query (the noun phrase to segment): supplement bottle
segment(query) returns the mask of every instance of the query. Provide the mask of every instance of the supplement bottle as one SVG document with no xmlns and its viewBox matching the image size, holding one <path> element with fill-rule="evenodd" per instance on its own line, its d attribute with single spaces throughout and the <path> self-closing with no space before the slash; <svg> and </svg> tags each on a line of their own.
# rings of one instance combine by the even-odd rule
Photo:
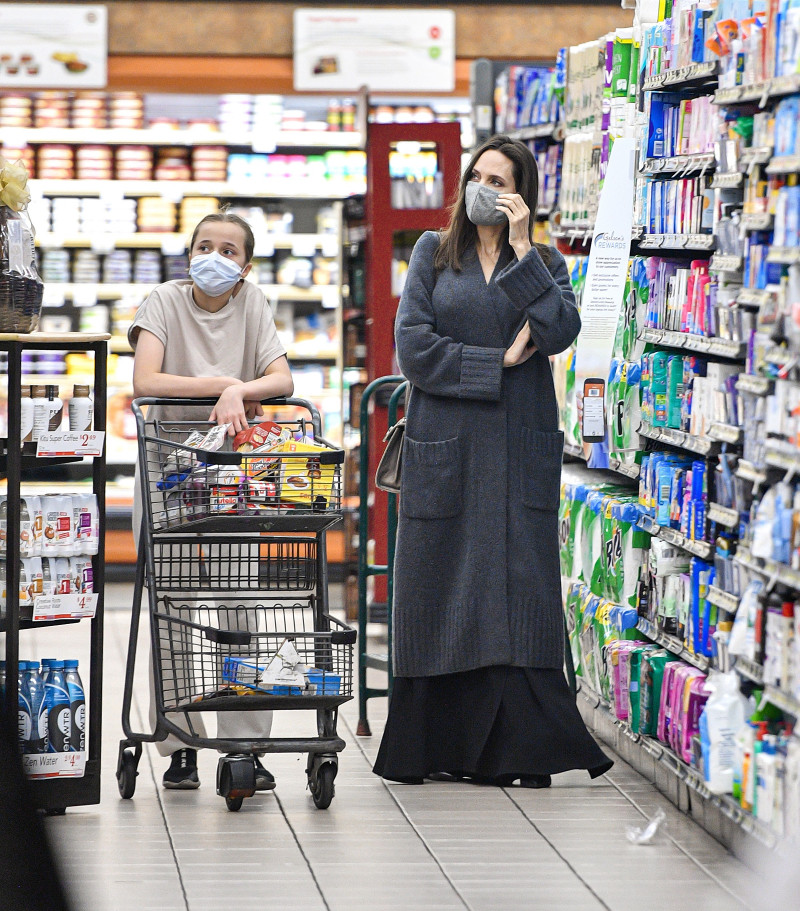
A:
<svg viewBox="0 0 800 911">
<path fill-rule="evenodd" d="M 20 438 L 23 443 L 32 440 L 34 418 L 34 403 L 31 394 L 31 386 L 24 386 L 21 388 L 20 411 Z"/>
<path fill-rule="evenodd" d="M 71 727 L 70 722 L 70 700 L 65 677 L 63 660 L 51 660 L 48 676 L 45 681 L 46 700 L 48 715 L 48 753 L 59 753 L 68 752 L 70 748 Z"/>
<path fill-rule="evenodd" d="M 69 414 L 69 430 L 75 432 L 84 432 L 92 429 L 93 415 L 93 404 L 90 394 L 90 387 L 86 385 L 74 385 L 73 394 L 68 406 Z"/>
</svg>

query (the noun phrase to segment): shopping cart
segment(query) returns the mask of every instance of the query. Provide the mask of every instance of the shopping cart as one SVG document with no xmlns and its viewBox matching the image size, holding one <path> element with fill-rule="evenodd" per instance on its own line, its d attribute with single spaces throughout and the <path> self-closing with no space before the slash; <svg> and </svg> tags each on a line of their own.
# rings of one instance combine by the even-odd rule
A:
<svg viewBox="0 0 800 911">
<path fill-rule="evenodd" d="M 209 422 L 164 420 L 144 414 L 200 406 L 212 408 L 216 400 L 139 398 L 132 404 L 137 426 L 143 512 L 123 699 L 122 724 L 126 739 L 120 742 L 117 773 L 120 796 L 133 797 L 143 742 L 162 741 L 171 733 L 190 747 L 212 747 L 224 753 L 217 767 L 217 790 L 232 811 L 256 791 L 253 753 L 308 752 L 307 780 L 315 805 L 322 810 L 330 806 L 343 740 L 337 736 L 338 707 L 353 697 L 353 651 L 358 633 L 329 614 L 325 531 L 341 520 L 341 466 L 345 455 L 322 439 L 320 414 L 312 404 L 296 398 L 264 401 L 264 406 L 281 409 L 273 427 L 269 451 L 236 452 Z M 317 737 L 247 739 L 204 736 L 197 714 L 292 709 L 314 710 L 317 714 Z M 130 717 L 141 602 L 145 585 L 148 591 L 157 725 L 152 733 L 133 732 Z"/>
</svg>

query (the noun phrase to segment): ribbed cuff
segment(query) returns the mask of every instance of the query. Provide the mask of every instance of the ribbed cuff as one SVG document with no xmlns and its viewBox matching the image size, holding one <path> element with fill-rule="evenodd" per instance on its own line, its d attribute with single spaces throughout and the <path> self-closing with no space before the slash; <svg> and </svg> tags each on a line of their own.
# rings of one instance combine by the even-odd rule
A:
<svg viewBox="0 0 800 911">
<path fill-rule="evenodd" d="M 478 347 L 464 345 L 462 352 L 460 382 L 460 398 L 477 399 L 496 401 L 500 399 L 502 382 L 504 349 L 499 349 Z"/>
<path fill-rule="evenodd" d="M 556 284 L 551 273 L 543 261 L 537 249 L 533 247 L 521 260 L 516 260 L 503 269 L 496 279 L 496 283 L 508 297 L 517 309 L 522 309 L 530 304 Z"/>
</svg>

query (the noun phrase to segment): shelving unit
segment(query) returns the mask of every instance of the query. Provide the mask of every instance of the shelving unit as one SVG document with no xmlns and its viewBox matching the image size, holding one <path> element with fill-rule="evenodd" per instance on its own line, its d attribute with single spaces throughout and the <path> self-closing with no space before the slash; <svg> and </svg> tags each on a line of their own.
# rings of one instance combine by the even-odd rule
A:
<svg viewBox="0 0 800 911">
<path fill-rule="evenodd" d="M 93 353 L 94 359 L 94 430 L 106 432 L 106 345 L 108 336 L 72 334 L 54 335 L 34 334 L 0 334 L 0 350 L 8 353 L 8 438 L 4 441 L 3 458 L 0 473 L 6 480 L 7 505 L 6 576 L 7 593 L 6 616 L 0 627 L 5 636 L 6 681 L 3 710 L 6 714 L 10 730 L 17 730 L 18 695 L 17 672 L 20 653 L 20 631 L 40 627 L 39 623 L 22 620 L 20 616 L 20 482 L 23 468 L 34 471 L 50 465 L 81 461 L 77 458 L 44 459 L 21 445 L 20 395 L 16 392 L 22 386 L 22 351 L 27 350 L 62 350 Z M 103 600 L 105 576 L 105 526 L 106 468 L 105 455 L 92 458 L 92 491 L 97 499 L 100 528 L 97 554 L 92 558 L 94 591 L 98 597 L 94 619 L 79 621 L 90 625 L 90 668 L 82 676 L 88 687 L 87 705 L 88 725 L 85 769 L 81 777 L 64 776 L 31 780 L 31 793 L 37 806 L 48 811 L 61 812 L 68 806 L 94 804 L 100 801 L 100 772 L 102 729 Z M 47 625 L 54 627 L 76 620 L 52 620 Z"/>
</svg>

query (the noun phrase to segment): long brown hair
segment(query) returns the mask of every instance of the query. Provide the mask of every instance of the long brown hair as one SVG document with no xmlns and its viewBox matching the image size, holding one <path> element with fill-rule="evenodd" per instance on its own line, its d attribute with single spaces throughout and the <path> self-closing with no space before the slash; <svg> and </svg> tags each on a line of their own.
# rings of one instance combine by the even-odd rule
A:
<svg viewBox="0 0 800 911">
<path fill-rule="evenodd" d="M 538 200 L 539 179 L 536 161 L 530 149 L 522 142 L 503 134 L 498 134 L 490 138 L 474 151 L 462 175 L 455 201 L 450 208 L 451 216 L 449 226 L 442 231 L 434 262 L 437 272 L 451 267 L 456 272 L 460 272 L 464 256 L 474 251 L 477 240 L 477 228 L 466 215 L 465 194 L 467 185 L 470 181 L 472 172 L 481 156 L 488 150 L 497 150 L 509 159 L 512 165 L 516 193 L 520 194 L 530 211 L 529 231 L 532 244 Z M 546 264 L 549 259 L 549 250 L 545 245 L 535 244 Z M 508 223 L 503 230 L 503 242 L 508 243 Z"/>
</svg>

